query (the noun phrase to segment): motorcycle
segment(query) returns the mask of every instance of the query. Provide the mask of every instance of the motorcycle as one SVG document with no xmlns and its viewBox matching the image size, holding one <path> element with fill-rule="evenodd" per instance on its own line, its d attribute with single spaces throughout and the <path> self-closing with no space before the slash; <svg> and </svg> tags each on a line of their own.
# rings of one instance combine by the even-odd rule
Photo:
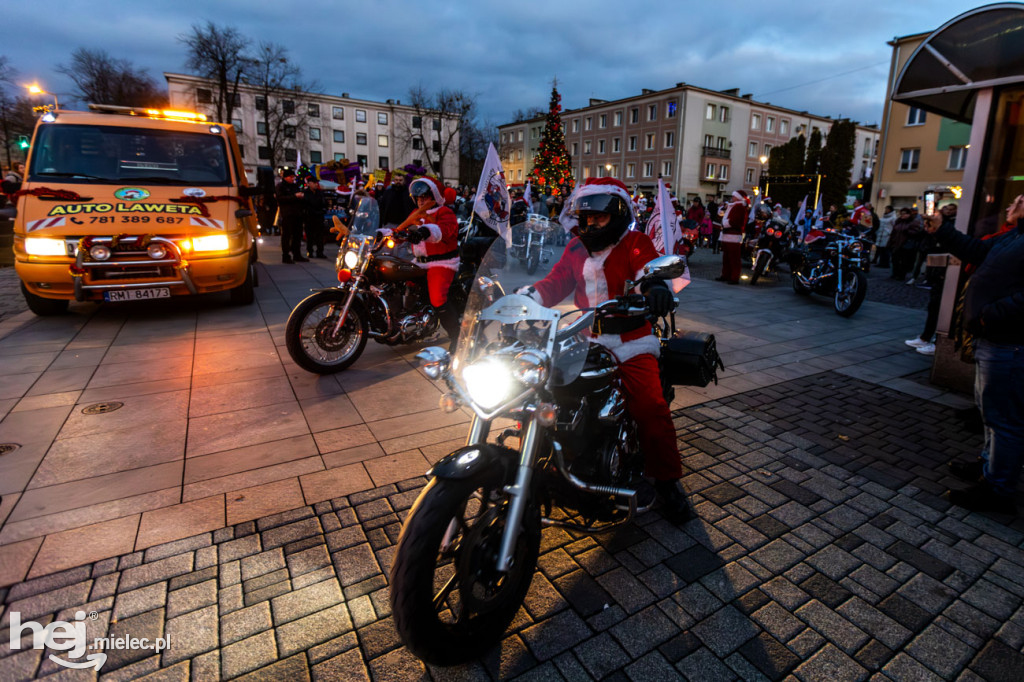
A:
<svg viewBox="0 0 1024 682">
<path fill-rule="evenodd" d="M 552 257 L 553 251 L 549 243 L 553 232 L 553 228 L 551 222 L 540 214 L 527 214 L 527 220 L 512 227 L 512 242 L 508 250 L 508 256 L 516 259 L 530 275 L 534 274 L 540 262 L 547 263 Z"/>
<path fill-rule="evenodd" d="M 446 386 L 440 407 L 449 413 L 466 406 L 473 412 L 466 444 L 439 461 L 427 474 L 431 477 L 404 522 L 390 576 L 390 598 L 395 627 L 407 648 L 424 661 L 438 665 L 453 665 L 473 659 L 498 641 L 522 604 L 536 567 L 542 527 L 554 525 L 585 533 L 600 532 L 626 522 L 651 503 L 638 499 L 643 462 L 635 423 L 627 413 L 614 356 L 587 336 L 587 330 L 609 324 L 609 320 L 649 315 L 643 295 L 624 295 L 593 308 L 568 312 L 543 306 L 528 296 L 504 293 L 532 281 L 519 270 L 492 260 L 489 252 L 475 279 L 454 355 L 434 346 L 419 353 L 425 373 Z M 685 270 L 684 258 L 669 254 L 647 264 L 641 279 L 673 279 Z M 674 316 L 659 319 L 656 329 L 666 347 L 675 341 Z M 516 424 L 488 440 L 497 419 L 510 419 Z M 680 381 L 665 365 L 662 390 L 671 395 L 671 384 Z"/>
<path fill-rule="evenodd" d="M 788 252 L 791 239 L 791 227 L 780 221 L 771 220 L 766 225 L 757 239 L 753 249 L 751 285 L 755 285 L 763 274 L 775 272 L 779 263 L 784 262 Z"/>
<path fill-rule="evenodd" d="M 833 296 L 835 312 L 844 317 L 851 317 L 862 305 L 867 292 L 867 278 L 863 264 L 870 252 L 865 253 L 866 240 L 831 230 L 810 230 L 804 240 L 804 249 L 791 251 L 788 257 L 791 269 L 793 290 L 798 294 L 808 296 L 812 293 Z"/>
<path fill-rule="evenodd" d="M 336 287 L 319 289 L 299 303 L 290 314 L 285 331 L 286 346 L 293 361 L 302 368 L 317 374 L 327 374 L 339 372 L 351 366 L 363 352 L 368 338 L 387 345 L 409 343 L 429 337 L 438 329 L 439 322 L 430 301 L 426 278 L 427 270 L 419 266 L 392 237 L 377 232 L 380 211 L 374 198 L 361 197 L 352 213 L 352 226 L 341 242 L 335 266 L 339 283 Z"/>
</svg>

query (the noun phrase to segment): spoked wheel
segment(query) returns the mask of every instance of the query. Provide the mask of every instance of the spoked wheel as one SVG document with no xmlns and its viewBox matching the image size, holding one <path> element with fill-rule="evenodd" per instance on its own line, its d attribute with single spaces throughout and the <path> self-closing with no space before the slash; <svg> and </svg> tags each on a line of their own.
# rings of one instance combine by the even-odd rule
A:
<svg viewBox="0 0 1024 682">
<path fill-rule="evenodd" d="M 334 291 L 324 291 L 307 297 L 294 309 L 289 317 L 285 333 L 287 349 L 294 362 L 307 371 L 320 374 L 336 373 L 349 367 L 361 354 L 365 347 L 367 336 L 367 323 L 363 308 L 354 301 L 349 310 L 344 324 L 338 329 L 338 322 L 344 303 L 344 296 Z"/>
<path fill-rule="evenodd" d="M 497 643 L 522 603 L 531 582 L 538 555 L 540 536 L 539 511 L 535 505 L 528 505 L 510 571 L 498 572 L 496 563 L 506 519 L 507 505 L 497 472 L 484 472 L 473 478 L 461 480 L 433 480 L 420 495 L 403 528 L 391 573 L 390 595 L 395 627 L 408 649 L 424 661 L 438 665 L 454 665 L 476 658 L 489 647 Z"/>
<path fill-rule="evenodd" d="M 863 271 L 857 270 L 851 270 L 846 273 L 843 283 L 843 288 L 836 293 L 834 305 L 836 313 L 844 317 L 850 317 L 857 311 L 865 299 L 867 288 L 867 278 Z"/>
<path fill-rule="evenodd" d="M 752 273 L 750 284 L 755 285 L 767 267 L 769 256 L 765 253 L 759 253 L 755 262 Z"/>
</svg>

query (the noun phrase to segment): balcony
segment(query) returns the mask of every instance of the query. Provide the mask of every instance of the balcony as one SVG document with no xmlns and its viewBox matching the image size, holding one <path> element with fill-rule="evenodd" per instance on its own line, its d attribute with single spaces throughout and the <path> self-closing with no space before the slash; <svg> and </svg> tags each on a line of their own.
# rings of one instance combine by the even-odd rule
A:
<svg viewBox="0 0 1024 682">
<path fill-rule="evenodd" d="M 710 146 L 704 146 L 702 156 L 706 157 L 730 159 L 731 150 Z"/>
</svg>

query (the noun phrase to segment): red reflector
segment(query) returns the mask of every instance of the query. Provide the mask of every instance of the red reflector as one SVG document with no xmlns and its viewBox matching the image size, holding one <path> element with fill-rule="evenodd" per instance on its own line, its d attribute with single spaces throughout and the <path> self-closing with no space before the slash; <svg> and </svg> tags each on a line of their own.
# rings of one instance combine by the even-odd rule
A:
<svg viewBox="0 0 1024 682">
<path fill-rule="evenodd" d="M 347 269 L 339 270 L 337 275 L 339 283 L 344 283 L 350 280 L 352 276 L 351 271 Z"/>
</svg>

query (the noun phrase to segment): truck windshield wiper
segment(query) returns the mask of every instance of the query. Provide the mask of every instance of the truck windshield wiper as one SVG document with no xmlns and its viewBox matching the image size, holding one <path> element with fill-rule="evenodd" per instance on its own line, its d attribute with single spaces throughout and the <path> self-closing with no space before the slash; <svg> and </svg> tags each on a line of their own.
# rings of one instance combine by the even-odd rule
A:
<svg viewBox="0 0 1024 682">
<path fill-rule="evenodd" d="M 59 177 L 80 178 L 100 181 L 114 183 L 115 180 L 99 176 L 82 173 L 72 172 L 60 172 L 51 171 L 47 172 L 43 172 L 33 173 L 33 175 L 53 177 Z"/>
</svg>

